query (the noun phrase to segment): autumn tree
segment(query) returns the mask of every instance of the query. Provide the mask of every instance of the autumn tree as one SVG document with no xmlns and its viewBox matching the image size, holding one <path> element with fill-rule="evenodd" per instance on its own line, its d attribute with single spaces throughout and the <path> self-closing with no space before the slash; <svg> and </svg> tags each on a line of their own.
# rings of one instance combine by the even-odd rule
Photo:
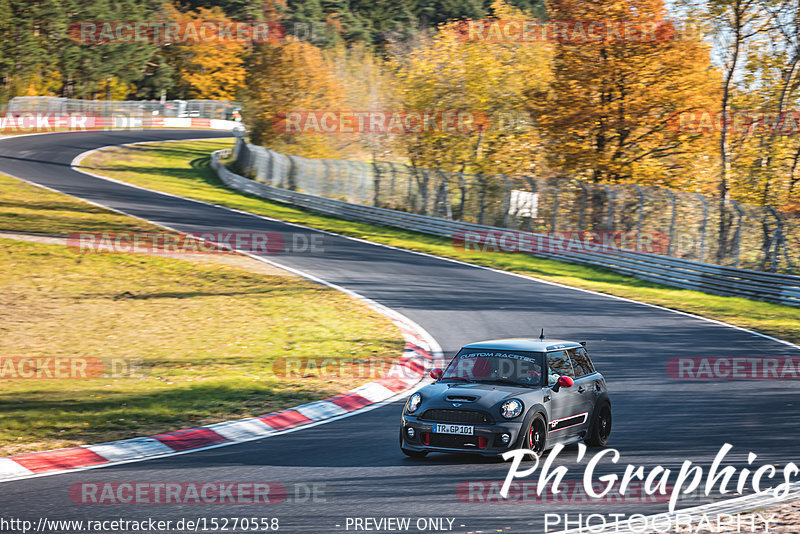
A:
<svg viewBox="0 0 800 534">
<path fill-rule="evenodd" d="M 480 173 L 512 173 L 534 171 L 541 149 L 539 136 L 528 120 L 526 93 L 545 91 L 550 77 L 549 56 L 551 47 L 542 43 L 514 43 L 465 38 L 462 23 L 454 22 L 442 26 L 432 39 L 423 41 L 406 56 L 395 57 L 394 63 L 402 105 L 407 109 L 421 111 L 439 111 L 462 110 L 474 114 L 477 123 L 487 116 L 489 122 L 476 128 L 469 134 L 438 132 L 409 135 L 403 138 L 408 157 L 414 165 Z M 528 14 L 497 0 L 492 6 L 495 18 L 505 20 L 530 18 Z"/>
<path fill-rule="evenodd" d="M 345 109 L 356 111 L 383 110 L 399 110 L 400 104 L 395 86 L 396 80 L 383 57 L 376 53 L 374 48 L 366 43 L 357 43 L 348 47 L 338 46 L 324 50 L 323 54 L 332 71 L 342 88 Z M 365 131 L 350 135 L 339 134 L 332 140 L 338 151 L 348 154 L 349 159 L 368 159 L 373 161 L 391 159 L 396 160 L 404 155 L 398 154 L 397 135 L 371 131 Z"/>
<path fill-rule="evenodd" d="M 555 79 L 547 91 L 529 91 L 529 103 L 540 128 L 547 132 L 549 162 L 560 173 L 599 182 L 627 182 L 695 188 L 693 168 L 708 164 L 709 136 L 700 132 L 683 131 L 670 125 L 681 112 L 713 109 L 719 86 L 717 73 L 711 68 L 708 49 L 697 36 L 679 32 L 667 19 L 662 0 L 587 2 L 579 0 L 554 0 L 548 5 L 551 21 L 600 21 L 606 24 L 624 24 L 639 30 L 628 37 L 607 33 L 598 40 L 582 39 L 580 35 L 557 40 L 553 66 Z"/>
<path fill-rule="evenodd" d="M 235 100 L 239 91 L 244 85 L 246 74 L 244 68 L 246 48 L 249 44 L 208 32 L 210 38 L 193 40 L 167 45 L 164 53 L 176 76 L 175 92 L 180 98 L 198 99 Z M 223 23 L 231 21 L 220 8 L 201 8 L 184 14 L 173 8 L 168 11 L 170 20 L 199 27 L 204 21 L 219 22 Z"/>
<path fill-rule="evenodd" d="M 344 92 L 330 65 L 325 59 L 321 50 L 311 44 L 290 38 L 280 43 L 265 43 L 257 45 L 246 66 L 247 75 L 244 93 L 244 116 L 252 142 L 294 154 L 316 157 L 333 157 L 330 135 L 307 133 L 287 133 L 276 127 L 282 115 L 294 111 L 339 110 L 343 109 Z"/>
</svg>

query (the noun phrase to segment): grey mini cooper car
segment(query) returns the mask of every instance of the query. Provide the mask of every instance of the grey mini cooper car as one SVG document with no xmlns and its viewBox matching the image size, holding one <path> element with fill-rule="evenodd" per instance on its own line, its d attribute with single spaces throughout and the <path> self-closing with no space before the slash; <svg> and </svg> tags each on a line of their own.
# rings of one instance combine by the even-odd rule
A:
<svg viewBox="0 0 800 534">
<path fill-rule="evenodd" d="M 506 451 L 521 448 L 530 449 L 539 454 L 559 443 L 571 444 L 582 440 L 591 446 L 605 446 L 609 438 L 612 420 L 610 399 L 604 378 L 595 368 L 583 343 L 521 338 L 493 340 L 469 344 L 463 347 L 444 370 L 432 369 L 431 375 L 435 382 L 422 388 L 409 397 L 403 411 L 399 445 L 406 455 L 414 457 L 423 456 L 430 452 L 465 453 L 497 456 Z"/>
</svg>

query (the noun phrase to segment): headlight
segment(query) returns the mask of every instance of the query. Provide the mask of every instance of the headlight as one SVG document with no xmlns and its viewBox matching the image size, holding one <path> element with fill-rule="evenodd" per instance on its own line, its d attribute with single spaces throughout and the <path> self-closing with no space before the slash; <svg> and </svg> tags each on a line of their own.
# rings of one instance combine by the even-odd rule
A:
<svg viewBox="0 0 800 534">
<path fill-rule="evenodd" d="M 523 409 L 523 405 L 521 401 L 515 399 L 511 399 L 503 403 L 501 407 L 501 414 L 504 418 L 511 419 L 517 417 L 521 414 Z"/>
<path fill-rule="evenodd" d="M 416 411 L 419 407 L 421 403 L 422 399 L 421 395 L 419 393 L 415 393 L 409 398 L 406 409 L 408 413 L 412 413 Z"/>
</svg>

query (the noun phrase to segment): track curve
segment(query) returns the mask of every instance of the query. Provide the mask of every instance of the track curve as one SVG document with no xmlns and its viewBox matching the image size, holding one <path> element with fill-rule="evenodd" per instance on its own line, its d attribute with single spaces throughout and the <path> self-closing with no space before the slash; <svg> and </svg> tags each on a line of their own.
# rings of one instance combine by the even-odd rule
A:
<svg viewBox="0 0 800 534">
<path fill-rule="evenodd" d="M 614 406 L 614 430 L 610 445 L 620 450 L 623 464 L 673 467 L 688 459 L 707 465 L 725 441 L 733 445 L 741 461 L 748 450 L 759 454 L 759 462 L 797 462 L 798 428 L 795 421 L 798 398 L 797 382 L 747 381 L 681 382 L 670 380 L 665 373 L 666 360 L 677 356 L 800 357 L 799 349 L 737 329 L 658 308 L 351 239 L 325 235 L 325 251 L 314 255 L 282 253 L 269 259 L 356 292 L 400 312 L 425 328 L 450 356 L 463 344 L 482 339 L 536 334 L 541 327 L 553 337 L 586 340 L 596 365 L 607 378 Z M 571 504 L 533 504 L 461 502 L 455 492 L 460 482 L 504 479 L 508 465 L 460 456 L 435 455 L 420 461 L 403 458 L 396 444 L 401 402 L 366 413 L 306 430 L 229 447 L 139 463 L 0 484 L 1 517 L 67 519 L 221 517 L 280 517 L 282 532 L 344 532 L 346 517 L 452 517 L 454 533 L 508 529 L 512 532 L 542 532 L 544 513 L 654 513 L 666 510 L 665 503 Z M 310 230 L 102 180 L 73 170 L 69 163 L 81 152 L 112 144 L 223 136 L 219 133 L 196 131 L 143 131 L 52 134 L 0 140 L 0 172 L 187 232 L 259 231 L 316 233 Z M 302 491 L 300 484 L 324 484 L 325 496 L 315 501 L 292 498 L 271 506 L 226 505 L 213 509 L 207 506 L 79 505 L 69 500 L 68 487 L 78 482 L 168 481 L 275 481 Z M 601 471 L 622 474 L 621 466 L 604 465 Z M 567 478 L 579 479 L 583 472 L 572 468 Z M 566 459 L 575 458 L 573 449 L 561 454 Z"/>
</svg>

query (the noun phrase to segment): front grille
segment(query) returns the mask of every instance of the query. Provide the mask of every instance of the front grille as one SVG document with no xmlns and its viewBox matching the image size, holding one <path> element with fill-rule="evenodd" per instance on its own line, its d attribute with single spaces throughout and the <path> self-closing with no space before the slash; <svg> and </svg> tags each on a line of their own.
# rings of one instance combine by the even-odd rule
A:
<svg viewBox="0 0 800 534">
<path fill-rule="evenodd" d="M 493 424 L 492 419 L 486 414 L 482 412 L 469 410 L 433 409 L 425 412 L 420 418 L 423 420 L 458 423 L 467 424 Z"/>
<path fill-rule="evenodd" d="M 467 436 L 447 434 L 430 433 L 430 445 L 435 447 L 458 448 L 479 449 L 478 444 L 478 438 L 475 436 Z"/>
</svg>

